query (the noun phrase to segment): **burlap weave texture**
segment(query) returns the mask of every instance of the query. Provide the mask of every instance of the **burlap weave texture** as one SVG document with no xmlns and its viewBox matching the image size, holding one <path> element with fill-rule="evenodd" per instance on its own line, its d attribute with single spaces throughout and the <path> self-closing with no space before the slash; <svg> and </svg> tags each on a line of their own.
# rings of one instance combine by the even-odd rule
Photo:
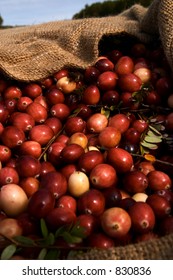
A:
<svg viewBox="0 0 173 280">
<path fill-rule="evenodd" d="M 147 9 L 137 4 L 133 6 L 119 15 L 103 18 L 94 18 L 74 20 L 55 21 L 42 24 L 12 28 L 5 30 L 0 30 L 0 68 L 9 76 L 15 79 L 26 81 L 37 80 L 41 79 L 64 67 L 73 67 L 84 68 L 94 62 L 98 55 L 99 51 L 99 42 L 104 36 L 115 35 L 125 33 L 136 37 L 142 41 L 149 42 L 154 40 L 155 36 L 158 37 L 157 31 L 157 23 L 149 27 L 151 20 L 147 20 L 151 13 L 153 14 L 152 19 L 157 18 L 157 14 L 156 9 L 159 5 L 156 4 L 161 1 L 155 0 L 152 6 Z"/>
</svg>

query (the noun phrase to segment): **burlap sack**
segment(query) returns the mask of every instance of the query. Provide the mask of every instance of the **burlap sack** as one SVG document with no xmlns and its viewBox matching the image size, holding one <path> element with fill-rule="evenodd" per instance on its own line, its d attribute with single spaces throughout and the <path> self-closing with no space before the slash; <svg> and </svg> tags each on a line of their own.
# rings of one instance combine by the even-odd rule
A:
<svg viewBox="0 0 173 280">
<path fill-rule="evenodd" d="M 96 249 L 94 248 L 86 251 L 80 252 L 76 251 L 72 256 L 73 259 L 84 260 L 172 260 L 173 258 L 173 234 L 169 234 L 169 235 L 156 239 L 148 241 L 144 241 L 139 243 L 116 247 L 108 249 Z"/>
<path fill-rule="evenodd" d="M 116 17 L 96 18 L 77 20 L 56 21 L 43 24 L 23 27 L 18 27 L 4 30 L 0 30 L 0 70 L 13 79 L 24 81 L 36 81 L 48 76 L 61 68 L 66 67 L 84 68 L 94 63 L 99 54 L 99 43 L 103 38 L 120 34 L 127 34 L 135 37 L 144 42 L 149 43 L 154 41 L 159 38 L 161 41 L 170 66 L 173 70 L 173 0 L 154 0 L 148 9 L 136 4 Z M 117 260 L 124 259 L 173 259 L 173 251 L 172 247 L 173 241 L 173 234 L 154 240 L 129 245 L 106 250 L 92 249 L 85 252 L 77 252 L 73 254 L 73 259 L 113 259 Z"/>
<path fill-rule="evenodd" d="M 37 80 L 41 79 L 66 66 L 71 67 L 85 68 L 88 65 L 92 64 L 98 56 L 99 52 L 99 43 L 103 37 L 125 33 L 134 36 L 142 41 L 147 42 L 153 41 L 160 36 L 165 48 L 165 52 L 172 67 L 171 39 L 173 21 L 173 1 L 169 0 L 154 0 L 152 4 L 148 9 L 136 4 L 118 16 L 113 16 L 105 18 L 93 18 L 77 20 L 72 20 L 56 21 L 43 24 L 0 30 L 0 69 L 4 71 L 7 75 L 15 79 L 26 81 Z"/>
</svg>

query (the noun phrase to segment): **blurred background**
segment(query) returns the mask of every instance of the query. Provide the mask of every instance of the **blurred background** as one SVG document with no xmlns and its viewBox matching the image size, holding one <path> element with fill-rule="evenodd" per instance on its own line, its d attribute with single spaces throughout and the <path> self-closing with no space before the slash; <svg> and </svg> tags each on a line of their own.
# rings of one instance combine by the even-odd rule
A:
<svg viewBox="0 0 173 280">
<path fill-rule="evenodd" d="M 111 15 L 115 15 L 119 13 L 133 5 L 137 3 L 145 7 L 149 6 L 153 0 L 114 0 L 110 1 L 84 0 L 74 0 L 76 1 L 68 0 L 0 0 L 0 27 L 4 28 L 16 26 L 30 25 L 48 22 L 50 21 L 63 20 L 83 18 L 90 17 L 103 17 Z"/>
</svg>

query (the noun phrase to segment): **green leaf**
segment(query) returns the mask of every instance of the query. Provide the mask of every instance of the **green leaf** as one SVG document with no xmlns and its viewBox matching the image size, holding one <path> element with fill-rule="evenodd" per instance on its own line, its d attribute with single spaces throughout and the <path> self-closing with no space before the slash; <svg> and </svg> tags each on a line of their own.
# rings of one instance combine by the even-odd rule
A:
<svg viewBox="0 0 173 280">
<path fill-rule="evenodd" d="M 64 232 L 63 236 L 62 236 L 64 240 L 68 243 L 72 243 L 70 244 L 76 243 L 80 243 L 82 241 L 82 237 L 81 239 L 80 237 L 71 235 L 69 232 Z"/>
<path fill-rule="evenodd" d="M 105 115 L 108 119 L 110 115 L 110 110 L 105 110 L 102 106 L 101 110 L 101 114 Z"/>
<path fill-rule="evenodd" d="M 37 259 L 40 260 L 44 260 L 47 253 L 47 249 L 45 248 L 41 249 L 41 250 L 39 254 Z"/>
<path fill-rule="evenodd" d="M 160 137 L 154 136 L 145 136 L 144 140 L 147 142 L 152 143 L 158 143 L 162 142 L 162 139 Z"/>
<path fill-rule="evenodd" d="M 149 130 L 148 131 L 146 135 L 148 136 L 155 137 L 163 138 L 162 137 L 161 133 L 159 136 L 159 134 L 154 132 L 155 131 Z"/>
<path fill-rule="evenodd" d="M 141 144 L 140 146 L 140 149 L 141 155 L 149 154 L 150 150 L 145 147 L 144 148 Z"/>
<path fill-rule="evenodd" d="M 41 218 L 40 223 L 42 235 L 45 239 L 48 235 L 49 234 L 47 226 L 43 218 L 42 220 Z"/>
<path fill-rule="evenodd" d="M 61 227 L 60 227 L 56 230 L 55 234 L 55 238 L 56 238 L 60 236 L 62 236 L 62 234 L 63 234 L 65 230 L 64 226 Z"/>
<path fill-rule="evenodd" d="M 46 239 L 48 243 L 48 245 L 53 245 L 55 242 L 55 237 L 53 233 L 49 233 L 48 237 Z"/>
<path fill-rule="evenodd" d="M 161 136 L 161 133 L 154 127 L 150 125 L 149 124 L 149 129 L 156 133 L 156 134 Z"/>
<path fill-rule="evenodd" d="M 85 238 L 86 237 L 85 233 L 85 229 L 82 227 L 77 223 L 78 224 L 76 224 L 72 227 L 70 231 L 71 235 L 82 238 Z"/>
<path fill-rule="evenodd" d="M 150 143 L 143 141 L 141 143 L 142 146 L 147 148 L 150 149 L 157 149 L 158 147 L 156 144 Z"/>
<path fill-rule="evenodd" d="M 21 245 L 34 246 L 35 244 L 34 240 L 30 238 L 23 236 L 15 236 L 13 239 L 21 244 Z"/>
<path fill-rule="evenodd" d="M 15 244 L 11 244 L 9 245 L 2 251 L 1 256 L 1 260 L 9 260 L 13 255 L 16 251 L 17 250 L 17 246 Z"/>
<path fill-rule="evenodd" d="M 44 259 L 47 260 L 55 260 L 59 259 L 60 254 L 60 250 L 56 249 L 50 249 L 47 253 Z"/>
</svg>

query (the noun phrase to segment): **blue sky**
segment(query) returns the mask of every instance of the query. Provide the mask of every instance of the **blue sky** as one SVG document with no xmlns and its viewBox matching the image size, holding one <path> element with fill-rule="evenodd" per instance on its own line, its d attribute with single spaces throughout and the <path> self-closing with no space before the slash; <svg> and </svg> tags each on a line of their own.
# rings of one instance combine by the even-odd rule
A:
<svg viewBox="0 0 173 280">
<path fill-rule="evenodd" d="M 0 14 L 3 19 L 3 25 L 29 25 L 47 22 L 50 21 L 67 19 L 71 19 L 74 14 L 78 12 L 85 7 L 86 3 L 89 5 L 96 2 L 105 2 L 100 0 L 0 0 Z"/>
</svg>

